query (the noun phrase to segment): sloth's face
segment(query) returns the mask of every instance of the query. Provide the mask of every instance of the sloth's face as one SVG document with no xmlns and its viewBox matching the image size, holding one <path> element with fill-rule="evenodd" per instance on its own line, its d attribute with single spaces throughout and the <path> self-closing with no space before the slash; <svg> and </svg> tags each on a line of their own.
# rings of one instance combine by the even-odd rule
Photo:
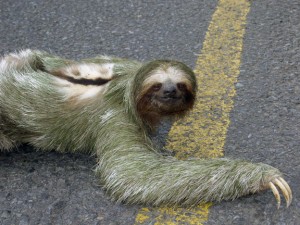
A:
<svg viewBox="0 0 300 225">
<path fill-rule="evenodd" d="M 181 114 L 185 112 L 192 107 L 194 102 L 195 96 L 195 92 L 189 79 L 187 79 L 187 75 L 182 71 L 174 67 L 170 67 L 166 69 L 159 69 L 154 72 L 144 81 L 143 85 L 142 102 L 140 110 L 146 113 L 155 113 L 168 116 L 168 115 Z"/>
<path fill-rule="evenodd" d="M 188 105 L 193 100 L 191 95 L 185 82 L 173 82 L 172 80 L 168 80 L 164 82 L 159 82 L 155 84 L 153 84 L 149 92 L 148 93 L 150 100 L 150 104 L 151 102 L 152 106 L 157 107 L 158 112 L 167 113 L 175 113 L 186 110 L 186 109 Z"/>
</svg>

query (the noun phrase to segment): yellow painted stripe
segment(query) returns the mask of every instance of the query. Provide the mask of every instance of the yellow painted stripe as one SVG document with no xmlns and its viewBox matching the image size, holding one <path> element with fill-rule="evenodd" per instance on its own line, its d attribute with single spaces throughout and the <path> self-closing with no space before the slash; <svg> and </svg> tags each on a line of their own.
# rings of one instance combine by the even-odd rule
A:
<svg viewBox="0 0 300 225">
<path fill-rule="evenodd" d="M 223 149 L 225 142 L 227 130 L 230 122 L 229 115 L 233 107 L 233 98 L 235 95 L 235 84 L 238 78 L 245 30 L 246 18 L 250 8 L 250 4 L 248 0 L 220 0 L 214 13 L 205 38 L 202 51 L 197 61 L 195 70 L 197 77 L 199 87 L 197 103 L 189 116 L 175 123 L 169 133 L 168 143 L 166 147 L 175 151 L 178 158 L 183 159 L 190 157 L 218 157 L 223 156 Z M 190 224 L 201 224 L 208 220 L 208 214 L 211 203 L 207 203 L 193 209 L 175 208 L 177 209 L 165 208 L 144 208 L 140 210 L 136 218 L 135 224 L 153 224 L 157 225 Z"/>
</svg>

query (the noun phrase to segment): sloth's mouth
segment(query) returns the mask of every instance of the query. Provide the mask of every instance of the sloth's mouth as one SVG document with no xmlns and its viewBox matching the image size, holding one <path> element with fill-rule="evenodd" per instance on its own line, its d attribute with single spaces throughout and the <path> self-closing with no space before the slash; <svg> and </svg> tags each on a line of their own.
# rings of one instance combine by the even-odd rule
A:
<svg viewBox="0 0 300 225">
<path fill-rule="evenodd" d="M 159 99 L 160 101 L 168 103 L 169 101 L 171 103 L 176 102 L 181 99 L 181 97 L 177 97 L 173 96 L 174 97 L 167 96 L 163 96 L 165 97 L 160 97 Z"/>
</svg>

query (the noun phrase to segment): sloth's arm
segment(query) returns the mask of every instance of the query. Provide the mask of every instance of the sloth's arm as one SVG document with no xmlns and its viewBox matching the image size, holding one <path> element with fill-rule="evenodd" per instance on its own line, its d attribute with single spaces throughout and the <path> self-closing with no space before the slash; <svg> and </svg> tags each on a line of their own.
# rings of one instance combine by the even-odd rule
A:
<svg viewBox="0 0 300 225">
<path fill-rule="evenodd" d="M 291 203 L 292 197 L 291 191 L 289 187 L 278 170 L 268 165 L 260 163 L 256 164 L 239 160 L 224 159 L 204 159 L 183 161 L 177 160 L 171 157 L 164 157 L 151 150 L 150 146 L 130 123 L 126 124 L 116 121 L 109 124 L 110 130 L 109 136 L 98 143 L 97 150 L 99 161 L 96 171 L 98 172 L 105 187 L 114 199 L 121 202 L 149 204 L 154 205 L 185 205 L 187 206 L 196 205 L 202 202 L 227 200 L 231 200 L 241 196 L 271 188 L 276 198 L 279 208 L 280 202 L 279 193 L 275 185 L 282 191 L 287 202 L 287 206 Z"/>
</svg>

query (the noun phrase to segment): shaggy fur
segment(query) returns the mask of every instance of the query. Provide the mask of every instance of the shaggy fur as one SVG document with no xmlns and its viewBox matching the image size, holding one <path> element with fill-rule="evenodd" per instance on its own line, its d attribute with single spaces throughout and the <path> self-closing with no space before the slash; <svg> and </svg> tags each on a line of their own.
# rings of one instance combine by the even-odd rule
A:
<svg viewBox="0 0 300 225">
<path fill-rule="evenodd" d="M 175 61 L 159 60 L 144 64 L 129 60 L 102 56 L 78 62 L 68 60 L 39 51 L 26 50 L 18 53 L 5 56 L 0 63 L 0 150 L 9 150 L 21 143 L 28 143 L 41 151 L 54 150 L 61 152 L 88 152 L 97 156 L 96 172 L 101 182 L 111 197 L 118 202 L 137 203 L 155 205 L 171 205 L 194 206 L 202 202 L 228 200 L 269 188 L 274 183 L 282 190 L 277 181 L 282 180 L 280 171 L 270 166 L 260 163 L 256 164 L 248 162 L 223 158 L 215 159 L 196 159 L 181 161 L 169 156 L 162 156 L 152 143 L 149 134 L 164 116 L 182 115 L 193 106 L 196 90 L 196 80 L 192 70 L 183 64 Z M 289 189 L 287 183 L 281 182 L 285 187 Z M 291 197 L 287 200 L 290 204 Z"/>
</svg>

